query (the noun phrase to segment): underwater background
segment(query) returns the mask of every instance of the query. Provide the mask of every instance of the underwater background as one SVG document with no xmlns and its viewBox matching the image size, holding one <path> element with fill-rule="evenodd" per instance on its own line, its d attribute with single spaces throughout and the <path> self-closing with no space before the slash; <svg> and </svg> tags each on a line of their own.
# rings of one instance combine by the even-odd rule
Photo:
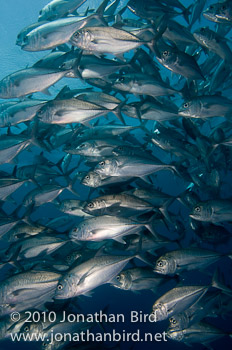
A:
<svg viewBox="0 0 232 350">
<path fill-rule="evenodd" d="M 108 313 L 117 314 L 124 314 L 127 322 L 105 325 L 108 332 L 113 328 L 120 332 L 135 332 L 139 328 L 142 332 L 161 333 L 168 328 L 168 320 L 154 323 L 144 322 L 132 324 L 129 320 L 131 311 L 141 311 L 146 314 L 151 314 L 152 306 L 158 297 L 152 290 L 144 290 L 137 292 L 122 290 L 106 284 L 96 288 L 91 297 L 81 296 L 76 298 L 77 310 L 82 313 L 92 313 L 106 309 Z M 1 56 L 0 75 L 0 80 L 13 72 L 29 67 L 46 55 L 50 51 L 28 52 L 23 50 L 15 44 L 17 36 L 21 29 L 37 20 L 39 12 L 48 2 L 47 0 L 0 0 L 1 7 L 0 16 L 0 52 Z M 155 254 L 154 261 L 166 251 L 193 246 L 196 242 L 202 248 L 218 251 L 223 254 L 228 254 L 232 249 L 231 238 L 214 243 L 203 241 L 193 233 L 189 224 L 189 217 L 190 209 L 176 201 L 170 205 L 170 215 L 178 217 L 184 228 L 184 234 L 181 238 L 181 247 L 176 242 L 180 236 L 175 227 L 161 226 L 158 231 L 171 241 L 164 251 L 160 248 Z M 231 275 L 232 265 L 231 260 L 225 257 L 202 272 L 197 269 L 184 274 L 182 278 L 174 278 L 165 285 L 159 287 L 158 295 L 160 296 L 176 286 L 176 283 L 187 285 L 207 285 L 211 283 L 212 276 L 217 267 L 223 275 L 227 285 L 231 287 Z M 189 182 L 170 171 L 162 170 L 152 175 L 152 183 L 144 186 L 153 186 L 171 196 L 177 197 L 188 189 L 193 189 L 198 186 L 193 182 Z M 187 345 L 167 339 L 167 341 L 139 342 L 125 342 L 102 344 L 98 347 L 89 345 L 88 349 L 95 348 L 113 348 L 138 350 L 143 349 L 187 349 Z M 11 200 L 3 200 L 0 207 L 7 217 L 11 217 L 18 209 L 19 217 L 23 217 L 28 207 L 23 201 L 24 195 L 36 187 L 32 182 L 24 184 L 11 195 Z M 225 336 L 209 344 L 214 349 L 223 349 L 228 350 L 232 348 L 232 340 L 227 334 L 232 333 L 231 314 L 231 303 L 228 303 L 228 314 L 206 318 L 207 322 L 219 328 L 225 332 Z M 5 164 L 0 164 L 0 171 L 4 171 L 11 177 L 15 167 L 34 164 L 41 154 L 41 149 L 33 145 L 30 149 L 23 150 L 12 162 Z M 52 219 L 63 215 L 58 206 L 51 203 L 46 203 L 33 209 L 30 215 L 32 221 L 46 226 Z M 71 89 L 82 89 L 91 88 L 90 84 L 77 78 L 73 79 L 65 77 L 49 88 L 51 96 L 45 96 L 41 91 L 32 95 L 39 99 L 52 100 L 66 84 Z M 143 129 L 138 128 L 131 132 L 135 139 L 153 152 L 152 154 L 166 164 L 172 163 L 172 156 L 145 139 Z M 231 200 L 232 195 L 231 174 L 231 164 L 227 167 L 227 162 L 220 166 L 220 176 L 221 183 L 220 198 L 227 198 Z M 30 343 L 20 342 L 13 343 L 9 339 L 0 341 L 0 350 L 41 349 L 41 344 L 37 342 Z M 89 187 L 82 185 L 78 179 L 73 185 L 77 198 L 81 201 L 86 201 L 89 197 L 94 198 L 101 194 L 100 188 L 91 193 Z M 164 80 L 170 82 L 171 86 L 179 90 L 184 88 L 184 80 L 159 64 L 160 74 Z M 43 151 L 44 162 L 55 165 L 62 161 L 66 154 L 60 146 L 53 149 Z M 81 217 L 75 218 L 71 216 L 64 223 L 54 227 L 58 233 L 68 234 L 71 229 L 82 221 Z M 29 127 L 27 122 L 12 126 L 0 128 L 0 135 L 13 134 L 18 135 Z M 81 156 L 73 155 L 68 168 L 81 172 L 89 171 L 91 167 L 80 162 Z M 208 26 L 215 30 L 215 23 L 206 20 L 201 13 L 200 18 L 193 26 L 192 32 L 199 27 Z M 96 10 L 101 2 L 88 0 L 77 11 L 83 14 L 87 8 Z M 220 123 L 220 117 L 201 126 L 205 134 Z M 127 126 L 140 126 L 139 118 L 131 118 L 123 114 Z M 66 190 L 59 195 L 59 202 L 71 198 L 75 198 L 74 194 Z M 106 120 L 101 116 L 105 125 L 112 121 L 116 124 L 122 124 L 112 112 Z M 135 259 L 125 267 L 146 266 L 145 262 Z M 151 132 L 156 131 L 156 122 L 152 120 L 147 122 L 145 126 Z M 202 186 L 197 192 L 203 201 L 208 199 L 208 194 Z M 184 99 L 178 95 L 173 100 L 178 107 L 183 103 Z M 185 26 L 188 26 L 182 16 L 176 16 L 175 21 Z M 139 96 L 131 94 L 126 103 L 137 101 Z M 0 243 L 0 250 L 7 249 L 8 243 L 2 239 Z M 193 349 L 204 349 L 205 345 L 194 342 Z M 128 63 L 133 56 L 134 51 L 130 50 L 126 55 Z M 9 277 L 7 269 L 2 272 L 1 281 Z M 186 8 L 195 2 L 189 0 L 181 2 Z M 223 95 L 229 99 L 231 98 L 231 89 L 227 89 Z M 126 5 L 127 1 L 120 1 L 117 12 Z M 136 18 L 128 9 L 126 18 Z M 205 9 L 215 1 L 205 1 Z M 65 179 L 60 179 L 58 183 L 65 187 Z M 121 185 L 119 184 L 113 188 L 120 193 Z M 226 227 L 231 234 L 232 231 L 230 225 L 226 223 Z M 225 35 L 231 40 L 231 30 Z M 93 91 L 100 91 L 98 87 L 93 87 Z M 198 62 L 203 62 L 205 57 L 201 57 Z M 99 117 L 89 123 L 94 124 Z M 229 152 L 229 157 L 231 160 L 231 152 L 228 146 Z M 7 100 L 1 99 L 0 104 Z M 73 348 L 79 348 L 77 343 Z M 126 135 L 123 140 L 128 140 Z M 221 149 L 222 154 L 226 149 Z M 130 183 L 127 190 L 131 189 Z M 114 249 L 118 254 L 119 249 Z M 127 185 L 123 185 L 124 191 Z"/>
</svg>

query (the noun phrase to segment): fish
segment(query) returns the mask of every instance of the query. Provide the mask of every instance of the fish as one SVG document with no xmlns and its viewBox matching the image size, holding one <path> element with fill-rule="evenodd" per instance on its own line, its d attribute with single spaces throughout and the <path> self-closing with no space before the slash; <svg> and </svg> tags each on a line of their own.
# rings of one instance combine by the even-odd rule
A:
<svg viewBox="0 0 232 350">
<path fill-rule="evenodd" d="M 211 200 L 197 203 L 195 207 L 193 209 L 189 216 L 194 219 L 196 220 L 214 223 L 215 224 L 225 221 L 231 221 L 231 201 L 226 199 L 225 200 L 221 199 L 217 199 L 219 200 Z"/>
<path fill-rule="evenodd" d="M 41 107 L 46 101 L 40 100 L 30 100 L 26 101 L 20 102 L 9 107 L 0 114 L 0 127 L 4 127 L 18 124 L 23 122 L 32 120 L 34 118 Z"/>
<path fill-rule="evenodd" d="M 25 310 L 25 304 L 30 307 L 43 304 L 46 300 L 46 294 L 52 295 L 61 276 L 60 274 L 52 272 L 42 271 L 30 271 L 24 272 L 12 276 L 5 280 L 0 283 L 0 296 L 1 294 L 0 312 L 1 316 L 8 314 L 13 311 L 16 304 L 18 309 Z M 45 296 L 45 301 L 40 299 L 43 299 Z"/>
<path fill-rule="evenodd" d="M 198 65 L 193 56 L 189 55 L 186 53 L 181 51 L 176 48 L 173 48 L 169 45 L 165 45 L 165 47 L 160 49 L 158 44 L 155 44 L 158 46 L 158 50 L 157 59 L 162 65 L 173 72 L 177 74 L 183 75 L 185 78 L 195 80 L 197 79 L 204 80 L 204 77 Z"/>
<path fill-rule="evenodd" d="M 179 92 L 170 87 L 165 83 L 158 80 L 152 77 L 147 76 L 147 74 L 141 73 L 133 73 L 131 74 L 126 74 L 119 77 L 113 84 L 113 88 L 122 91 L 129 93 L 140 95 L 145 95 L 155 97 L 159 96 L 172 95 Z"/>
<path fill-rule="evenodd" d="M 18 54 L 7 56 L 8 46 L 2 45 L 2 73 L 0 84 L 0 271 L 0 338 L 10 340 L 10 335 L 45 336 L 47 341 L 41 341 L 41 348 L 48 350 L 74 348 L 70 341 L 54 339 L 53 335 L 88 333 L 98 325 L 105 334 L 105 322 L 71 322 L 76 315 L 101 309 L 100 313 L 118 313 L 112 301 L 122 293 L 125 298 L 129 297 L 131 304 L 124 309 L 125 315 L 140 304 L 139 316 L 151 322 L 159 321 L 164 340 L 179 340 L 188 345 L 211 347 L 211 342 L 227 335 L 221 346 L 231 348 L 230 324 L 227 329 L 221 320 L 230 317 L 232 304 L 229 274 L 231 254 L 231 174 L 232 170 L 231 149 L 231 87 L 231 5 L 229 0 L 219 2 L 166 0 L 122 1 L 117 0 L 94 2 L 82 0 L 49 0 L 41 6 L 32 23 L 24 23 L 20 29 L 21 17 L 5 16 L 2 7 L 2 23 L 10 35 L 15 25 L 7 26 L 7 21 L 18 23 L 15 33 Z M 81 349 L 107 348 L 107 344 L 96 342 L 78 342 Z M 18 322 L 8 321 L 15 311 L 20 318 Z M 205 323 L 205 319 L 213 318 L 214 327 Z M 70 318 L 69 322 L 60 322 L 65 314 Z M 23 2 L 23 12 L 28 13 L 27 2 Z M 31 312 L 33 322 L 24 322 Z M 85 296 L 92 296 L 92 300 L 85 304 Z"/>
<path fill-rule="evenodd" d="M 166 275 L 167 274 L 173 274 L 180 273 L 184 270 L 204 269 L 206 267 L 214 263 L 226 255 L 216 252 L 198 248 L 188 248 L 186 249 L 177 250 L 169 252 L 162 256 L 157 259 L 155 269 L 154 267 L 154 272 Z"/>
<path fill-rule="evenodd" d="M 151 223 L 149 222 L 142 223 L 138 221 L 131 219 L 121 217 L 106 215 L 102 215 L 90 218 L 83 221 L 77 226 L 76 226 L 69 232 L 69 236 L 71 240 L 78 241 L 101 241 L 105 239 L 113 239 L 121 243 L 126 243 L 122 240 L 124 236 L 130 234 L 139 233 L 141 228 L 145 227 L 152 231 Z"/>
<path fill-rule="evenodd" d="M 166 282 L 165 279 L 161 278 L 154 273 L 151 268 L 147 267 L 134 267 L 136 268 L 132 268 L 125 270 L 124 270 L 112 280 L 111 285 L 112 285 L 117 288 L 124 290 L 137 291 L 146 289 L 151 290 L 155 293 L 156 293 L 159 286 Z"/>
<path fill-rule="evenodd" d="M 227 62 L 231 62 L 232 57 L 232 53 L 229 47 L 226 42 L 226 40 L 217 33 L 207 27 L 202 27 L 193 33 L 194 38 L 203 46 L 220 56 L 223 60 Z"/>
<path fill-rule="evenodd" d="M 156 300 L 156 301 L 153 305 L 151 316 L 157 321 L 161 321 L 166 319 L 185 310 L 185 309 L 189 307 L 199 300 L 208 290 L 209 286 L 182 286 L 180 287 L 176 287 L 170 290 L 162 296 Z"/>
<path fill-rule="evenodd" d="M 56 69 L 48 69 L 31 67 L 29 68 L 23 69 L 13 73 L 3 78 L 0 82 L 0 98 L 6 99 L 23 97 L 39 91 L 47 93 L 47 88 L 54 84 L 66 75 L 67 71 Z"/>
<path fill-rule="evenodd" d="M 119 156 L 117 157 L 112 157 L 102 161 L 95 167 L 95 171 L 101 175 L 106 176 L 120 176 L 143 177 L 153 173 L 161 170 L 168 169 L 175 172 L 175 167 L 171 165 L 164 164 L 156 159 L 153 161 L 144 157 L 134 156 Z"/>
<path fill-rule="evenodd" d="M 132 257 L 130 256 L 116 256 L 106 255 L 104 256 L 97 256 L 83 263 L 72 269 L 60 279 L 56 289 L 55 299 L 65 299 L 79 295 L 85 294 L 100 285 L 107 283 L 114 277 L 119 273 Z"/>
<path fill-rule="evenodd" d="M 77 98 L 72 98 L 74 99 L 55 100 L 47 102 L 37 113 L 39 120 L 43 122 L 43 123 L 60 124 L 77 123 L 81 123 L 85 124 L 92 119 L 101 115 L 106 115 L 109 111 L 108 109 L 94 103 L 87 102 Z"/>
<path fill-rule="evenodd" d="M 100 27 L 86 27 L 82 29 L 75 32 L 72 36 L 70 40 L 71 44 L 80 48 L 87 51 L 101 53 L 111 53 L 115 55 L 122 54 L 138 47 L 146 43 L 134 35 L 126 31 L 112 27 Z"/>
<path fill-rule="evenodd" d="M 73 0 L 69 1 L 65 0 L 52 0 L 40 10 L 39 14 L 38 21 L 42 21 L 46 20 L 48 21 L 52 21 L 58 18 L 64 17 L 66 15 L 71 14 L 83 4 L 86 0 Z"/>
<path fill-rule="evenodd" d="M 215 3 L 211 4 L 203 13 L 203 16 L 207 19 L 214 22 L 218 23 L 229 24 L 232 22 L 232 9 L 231 5 L 229 1 L 221 1 L 223 2 Z"/>
<path fill-rule="evenodd" d="M 202 96 L 193 98 L 192 100 L 184 102 L 178 111 L 179 115 L 186 117 L 195 118 L 207 118 L 219 116 L 220 117 L 230 117 L 232 104 L 230 100 L 223 96 L 211 95 Z"/>
<path fill-rule="evenodd" d="M 216 340 L 221 338 L 226 335 L 226 332 L 212 325 L 205 322 L 201 322 L 199 323 L 191 326 L 183 330 L 178 331 L 174 330 L 169 330 L 167 333 L 167 337 L 170 339 L 175 340 L 179 342 L 182 342 L 187 345 L 199 343 L 205 345 L 203 346 L 208 346 L 208 343 L 210 343 Z"/>
<path fill-rule="evenodd" d="M 85 204 L 83 208 L 83 211 L 95 216 L 102 215 L 108 215 L 127 216 L 131 216 L 153 210 L 153 206 L 150 203 L 135 196 L 123 193 L 119 194 L 115 194 L 102 196 L 92 199 Z"/>
</svg>

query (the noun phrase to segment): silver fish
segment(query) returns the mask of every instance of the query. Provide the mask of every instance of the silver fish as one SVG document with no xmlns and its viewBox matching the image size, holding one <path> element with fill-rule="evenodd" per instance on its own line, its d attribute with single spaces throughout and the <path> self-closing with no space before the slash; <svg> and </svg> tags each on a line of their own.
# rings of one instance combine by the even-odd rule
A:
<svg viewBox="0 0 232 350">
<path fill-rule="evenodd" d="M 22 97 L 31 94 L 35 92 L 46 92 L 46 89 L 57 82 L 67 74 L 67 71 L 61 70 L 48 69 L 40 68 L 35 68 L 31 67 L 33 68 L 28 68 L 20 70 L 9 75 L 4 78 L 0 81 L 0 98 L 5 98 L 3 99 Z"/>
<path fill-rule="evenodd" d="M 119 273 L 129 261 L 129 260 L 133 258 L 132 256 L 112 256 L 106 255 L 104 256 L 97 256 L 79 265 L 64 275 L 57 286 L 55 297 L 57 299 L 65 299 L 84 294 L 101 285 L 107 283 Z"/>
<path fill-rule="evenodd" d="M 156 301 L 153 305 L 153 310 L 152 314 L 156 321 L 161 321 L 166 319 L 174 315 L 183 311 L 192 305 L 198 300 L 205 294 L 209 287 L 210 286 L 184 286 L 180 287 L 177 287 L 170 290 L 158 299 Z"/>
<path fill-rule="evenodd" d="M 228 200 L 219 199 L 217 200 L 209 200 L 205 202 L 200 202 L 195 206 L 190 214 L 190 217 L 196 220 L 210 222 L 215 223 L 219 223 L 225 221 L 232 221 L 232 201 Z"/>
<path fill-rule="evenodd" d="M 40 21 L 45 20 L 52 21 L 58 18 L 64 17 L 64 16 L 72 13 L 83 4 L 86 0 L 52 0 L 45 6 L 42 9 L 39 13 L 39 17 L 38 20 Z"/>
<path fill-rule="evenodd" d="M 166 275 L 167 274 L 171 274 L 180 273 L 184 270 L 191 270 L 204 268 L 213 263 L 217 261 L 224 256 L 224 254 L 207 250 L 198 248 L 189 248 L 187 249 L 176 250 L 169 252 L 162 256 L 156 261 L 156 265 L 154 269 L 155 272 Z"/>
<path fill-rule="evenodd" d="M 104 53 L 111 53 L 116 55 L 124 53 L 136 48 L 144 44 L 145 42 L 141 40 L 134 35 L 130 33 L 123 30 L 112 27 L 86 27 L 86 28 L 76 31 L 72 36 L 70 40 L 71 44 L 85 50 L 93 52 Z"/>
</svg>

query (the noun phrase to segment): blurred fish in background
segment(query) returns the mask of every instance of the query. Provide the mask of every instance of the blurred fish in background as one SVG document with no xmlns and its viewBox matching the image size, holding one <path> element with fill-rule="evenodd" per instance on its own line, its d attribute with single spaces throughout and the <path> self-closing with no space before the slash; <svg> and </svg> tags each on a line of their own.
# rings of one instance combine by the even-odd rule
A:
<svg viewBox="0 0 232 350">
<path fill-rule="evenodd" d="M 18 70 L 2 72 L 0 83 L 0 342 L 20 350 L 22 343 L 12 343 L 11 334 L 24 334 L 36 349 L 93 349 L 97 344 L 51 339 L 54 334 L 113 330 L 109 322 L 86 321 L 87 313 L 100 311 L 116 313 L 120 304 L 129 313 L 141 304 L 141 311 L 149 315 L 153 332 L 165 331 L 171 346 L 180 341 L 186 347 L 217 349 L 219 339 L 221 348 L 230 350 L 232 345 L 231 311 L 232 283 L 231 279 L 232 255 L 232 150 L 232 100 L 231 49 L 232 2 L 228 0 L 215 2 L 210 0 L 187 1 L 175 0 L 103 0 L 93 7 L 91 0 L 52 0 L 32 16 L 34 21 L 15 33 L 17 49 L 24 55 L 38 58 L 33 64 L 17 65 Z M 64 313 L 85 315 L 83 320 L 75 323 L 62 321 Z M 119 349 L 121 344 L 97 343 L 98 349 Z M 28 321 L 27 312 L 37 315 L 37 320 Z M 137 343 L 135 348 L 142 349 L 142 343 Z M 162 342 L 163 349 L 170 345 Z M 14 312 L 19 316 L 12 319 Z"/>
</svg>

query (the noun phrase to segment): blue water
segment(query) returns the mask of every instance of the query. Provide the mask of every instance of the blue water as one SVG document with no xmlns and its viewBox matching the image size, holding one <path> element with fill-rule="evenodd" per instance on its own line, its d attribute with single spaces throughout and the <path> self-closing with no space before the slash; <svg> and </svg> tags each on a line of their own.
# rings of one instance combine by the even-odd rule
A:
<svg viewBox="0 0 232 350">
<path fill-rule="evenodd" d="M 15 45 L 16 37 L 21 29 L 31 23 L 36 21 L 40 10 L 47 4 L 48 0 L 0 0 L 0 53 L 1 57 L 0 72 L 0 80 L 7 75 L 31 65 L 44 56 L 46 52 L 25 52 Z M 83 297 L 77 298 L 83 313 L 94 313 L 107 306 L 109 306 L 108 313 L 124 313 L 127 322 L 123 324 L 116 324 L 111 326 L 120 332 L 124 329 L 129 332 L 134 332 L 139 328 L 141 332 L 162 333 L 167 327 L 168 323 L 166 321 L 154 324 L 144 323 L 137 323 L 133 324 L 129 321 L 129 317 L 131 310 L 143 311 L 145 313 L 150 313 L 152 305 L 155 300 L 154 294 L 150 291 L 144 291 L 138 294 L 119 290 L 109 286 L 101 286 L 95 290 L 91 298 Z M 161 341 L 141 343 L 120 342 L 120 350 L 156 350 L 187 349 L 186 345 L 169 340 L 167 342 Z M 157 173 L 156 179 L 157 185 L 166 192 L 170 194 L 176 194 L 181 192 L 184 188 L 185 184 L 179 179 L 166 172 Z M 89 85 L 76 79 L 72 80 L 67 78 L 62 80 L 50 89 L 53 98 L 66 83 L 69 87 L 85 89 Z M 13 350 L 40 349 L 39 344 L 12 343 L 8 341 L 0 342 L 0 350 Z M 226 332 L 232 332 L 231 318 L 227 317 L 226 319 L 220 318 L 209 319 L 211 323 L 222 329 Z M 43 217 L 46 222 L 46 217 L 54 217 L 58 214 L 55 208 L 51 204 L 37 210 L 37 217 Z M 232 339 L 226 336 L 212 344 L 213 349 L 232 350 Z M 210 279 L 206 276 L 207 283 L 204 276 L 198 274 L 198 271 L 193 271 L 187 279 L 192 284 L 200 284 L 209 283 Z M 231 282 L 231 262 L 225 265 L 225 260 L 218 264 L 227 277 L 227 281 Z M 28 164 L 32 155 L 28 152 L 23 152 L 18 159 L 23 163 Z M 88 190 L 85 186 L 78 185 L 77 189 L 81 195 L 81 199 L 86 199 L 88 195 Z M 66 155 L 59 150 L 55 150 L 51 155 L 47 154 L 47 158 L 57 158 L 57 160 Z M 100 1 L 87 1 L 81 9 L 98 7 Z M 160 65 L 162 74 L 172 79 L 172 74 Z M 207 25 L 214 29 L 214 25 L 201 17 L 201 25 Z M 135 119 L 129 118 L 126 120 L 129 125 L 136 125 L 139 123 Z M 219 249 L 223 252 L 228 251 L 228 245 L 222 243 Z M 231 187 L 226 187 L 227 196 L 232 196 L 232 192 Z M 20 191 L 16 193 L 16 198 L 20 203 L 22 193 Z M 195 344 L 193 348 L 197 350 L 205 348 L 199 344 Z M 177 213 L 179 208 L 178 205 L 172 207 L 172 211 Z M 156 150 L 158 156 L 165 157 L 162 151 Z M 182 1 L 186 7 L 193 1 Z M 11 203 L 7 209 L 9 216 L 11 212 Z M 176 18 L 182 23 L 184 22 L 180 16 Z M 127 1 L 121 1 L 120 6 L 124 5 Z M 41 93 L 34 96 L 45 97 Z M 205 245 L 205 249 L 213 247 Z M 6 129 L 0 131 L 5 134 Z M 213 2 L 208 0 L 207 5 Z M 186 242 L 192 238 L 187 237 Z M 5 167 L 0 165 L 0 169 Z"/>
</svg>

